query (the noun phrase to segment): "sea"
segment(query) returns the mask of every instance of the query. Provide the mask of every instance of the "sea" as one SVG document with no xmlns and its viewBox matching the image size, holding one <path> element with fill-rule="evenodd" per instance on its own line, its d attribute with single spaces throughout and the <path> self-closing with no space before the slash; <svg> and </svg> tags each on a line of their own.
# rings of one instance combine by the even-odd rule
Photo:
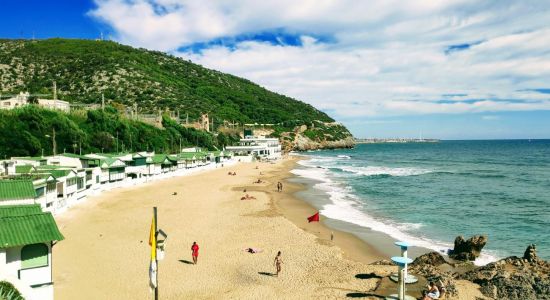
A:
<svg viewBox="0 0 550 300">
<path fill-rule="evenodd" d="M 316 207 L 329 224 L 340 230 L 349 231 L 364 239 L 369 239 L 373 233 L 384 236 L 393 241 L 406 241 L 417 247 L 445 253 L 452 248 L 455 237 L 461 235 L 466 238 L 481 234 L 488 236 L 488 242 L 475 264 L 482 265 L 511 255 L 522 256 L 527 244 L 536 244 L 539 257 L 550 260 L 550 140 L 477 140 L 473 141 L 443 141 L 436 143 L 396 143 L 360 144 L 352 149 L 315 151 L 302 153 L 308 159 L 301 160 L 293 172 L 299 181 L 306 182 L 309 189 L 300 193 L 311 204 Z M 387 252 L 392 243 L 385 243 L 382 251 Z M 392 249 L 397 255 L 399 250 Z"/>
</svg>

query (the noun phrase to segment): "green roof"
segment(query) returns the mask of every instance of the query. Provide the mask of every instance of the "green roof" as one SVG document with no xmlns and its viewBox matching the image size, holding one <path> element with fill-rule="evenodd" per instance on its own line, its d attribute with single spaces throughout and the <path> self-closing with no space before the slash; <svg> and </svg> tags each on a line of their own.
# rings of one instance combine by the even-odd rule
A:
<svg viewBox="0 0 550 300">
<path fill-rule="evenodd" d="M 35 191 L 32 180 L 0 180 L 0 201 L 5 200 L 33 199 L 37 197 L 36 191 Z"/>
<path fill-rule="evenodd" d="M 179 158 L 183 158 L 187 160 L 191 160 L 193 157 L 198 158 L 197 152 L 182 152 L 177 154 L 177 155 Z"/>
<path fill-rule="evenodd" d="M 0 218 L 0 248 L 6 248 L 50 241 L 59 241 L 64 239 L 63 235 L 60 233 L 56 223 L 51 213 L 47 212 L 48 213 L 29 214 L 20 216 L 4 217 Z M 15 209 L 20 210 L 20 208 Z"/>
<path fill-rule="evenodd" d="M 16 165 L 15 168 L 16 173 L 20 174 L 29 173 L 33 167 L 32 165 Z"/>
<path fill-rule="evenodd" d="M 39 204 L 33 204 L 31 205 L 16 205 L 0 206 L 0 218 L 9 217 L 22 216 L 42 213 L 42 210 Z"/>
<path fill-rule="evenodd" d="M 38 169 L 73 169 L 76 167 L 68 166 L 50 165 L 44 165 L 36 167 Z"/>
<path fill-rule="evenodd" d="M 44 157 L 14 157 L 11 159 L 16 160 L 24 160 L 39 161 L 43 161 L 48 159 Z"/>
<path fill-rule="evenodd" d="M 56 178 L 63 177 L 64 177 L 71 173 L 72 170 L 66 169 L 38 169 L 37 172 L 42 173 L 46 173 L 50 174 Z"/>
<path fill-rule="evenodd" d="M 71 158 L 77 158 L 83 160 L 95 160 L 98 158 L 91 158 L 84 155 L 80 155 L 71 153 L 64 153 L 60 155 L 63 156 Z"/>
<path fill-rule="evenodd" d="M 152 158 L 152 163 L 157 164 L 161 164 L 165 163 L 165 161 L 167 157 L 167 155 L 163 154 L 155 154 Z"/>
<path fill-rule="evenodd" d="M 126 165 L 120 166 L 112 166 L 115 162 L 120 160 L 121 161 L 119 158 L 114 158 L 109 157 L 101 159 L 100 160 L 100 165 L 103 165 L 104 162 L 106 164 L 108 168 L 114 167 L 119 168 L 119 167 L 123 167 Z"/>
</svg>

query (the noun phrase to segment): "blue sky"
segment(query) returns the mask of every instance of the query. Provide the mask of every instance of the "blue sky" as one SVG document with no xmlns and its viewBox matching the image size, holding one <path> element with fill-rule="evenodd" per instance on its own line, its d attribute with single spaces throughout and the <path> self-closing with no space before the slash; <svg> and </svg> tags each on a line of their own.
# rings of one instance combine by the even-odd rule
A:
<svg viewBox="0 0 550 300">
<path fill-rule="evenodd" d="M 413 137 L 420 136 L 447 139 L 520 138 L 550 138 L 550 3 L 546 1 L 484 1 L 462 0 L 436 1 L 409 0 L 334 1 L 246 0 L 208 1 L 200 0 L 166 0 L 24 1 L 2 0 L 0 4 L 0 38 L 38 38 L 61 37 L 95 39 L 103 33 L 105 37 L 129 45 L 168 52 L 208 67 L 247 78 L 269 89 L 312 104 L 348 126 L 357 137 Z"/>
</svg>

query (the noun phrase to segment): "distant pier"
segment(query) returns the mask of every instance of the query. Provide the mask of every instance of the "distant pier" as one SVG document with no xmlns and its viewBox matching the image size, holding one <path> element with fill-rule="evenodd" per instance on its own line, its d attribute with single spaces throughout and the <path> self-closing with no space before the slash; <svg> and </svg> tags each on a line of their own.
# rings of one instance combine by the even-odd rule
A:
<svg viewBox="0 0 550 300">
<path fill-rule="evenodd" d="M 358 144 L 363 144 L 384 143 L 437 143 L 441 141 L 438 139 L 430 139 L 408 138 L 371 138 L 369 139 L 355 139 L 355 143 Z"/>
</svg>

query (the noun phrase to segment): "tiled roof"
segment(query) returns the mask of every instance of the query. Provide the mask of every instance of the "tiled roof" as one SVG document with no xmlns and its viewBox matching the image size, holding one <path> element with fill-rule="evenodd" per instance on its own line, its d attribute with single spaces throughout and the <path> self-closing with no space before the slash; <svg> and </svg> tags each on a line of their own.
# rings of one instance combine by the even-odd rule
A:
<svg viewBox="0 0 550 300">
<path fill-rule="evenodd" d="M 5 217 L 0 218 L 0 248 L 6 248 L 43 242 L 55 241 L 59 241 L 64 239 L 63 235 L 60 233 L 52 214 L 48 212 L 49 213 L 42 213 L 25 215 L 21 216 Z"/>
<path fill-rule="evenodd" d="M 5 200 L 33 199 L 37 196 L 33 184 L 32 180 L 0 180 L 0 201 Z"/>
<path fill-rule="evenodd" d="M 31 205 L 16 205 L 0 206 L 0 218 L 9 217 L 22 216 L 43 213 L 39 204 L 33 204 Z"/>
</svg>

